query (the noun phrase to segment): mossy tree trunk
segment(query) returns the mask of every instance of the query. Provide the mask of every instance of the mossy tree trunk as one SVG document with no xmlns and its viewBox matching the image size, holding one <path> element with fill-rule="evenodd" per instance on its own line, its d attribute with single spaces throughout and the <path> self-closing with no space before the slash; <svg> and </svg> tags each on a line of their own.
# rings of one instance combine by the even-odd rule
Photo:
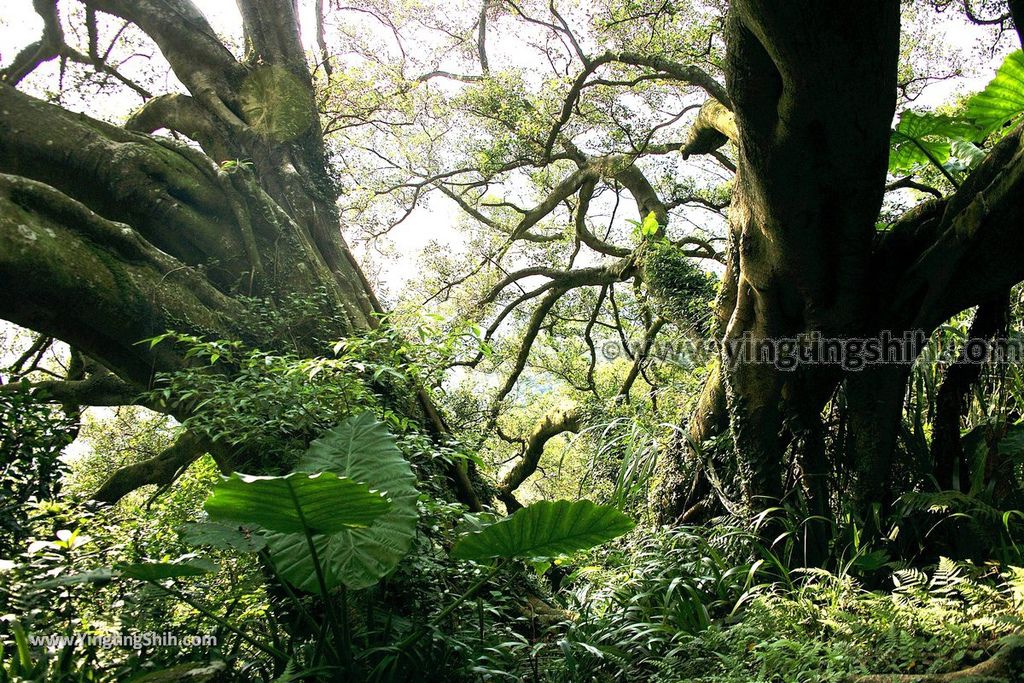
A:
<svg viewBox="0 0 1024 683">
<path fill-rule="evenodd" d="M 730 3 L 727 31 L 727 78 L 729 127 L 709 120 L 705 125 L 720 132 L 712 146 L 733 138 L 739 154 L 729 221 L 730 231 L 726 274 L 716 312 L 723 349 L 756 346 L 759 341 L 819 333 L 826 338 L 877 338 L 887 331 L 896 340 L 909 333 L 925 337 L 956 313 L 1001 296 L 1024 276 L 1020 227 L 1024 214 L 1024 149 L 1019 128 L 1008 134 L 952 196 L 927 202 L 903 216 L 888 233 L 875 229 L 885 189 L 890 132 L 895 110 L 900 29 L 900 3 L 881 0 L 851 3 L 790 2 L 764 3 L 735 0 Z M 822 513 L 844 493 L 825 480 L 826 445 L 839 442 L 822 421 L 822 410 L 841 391 L 844 396 L 845 453 L 833 453 L 853 474 L 853 500 L 862 511 L 893 501 L 891 476 L 909 369 L 908 364 L 876 364 L 859 371 L 812 364 L 791 371 L 735 357 L 714 371 L 686 425 L 687 434 L 663 458 L 655 503 L 664 519 L 695 519 L 718 507 L 707 499 L 724 498 L 731 509 L 757 510 L 778 504 L 797 488 L 802 489 L 812 513 Z M 732 449 L 715 463 L 699 446 L 721 433 L 731 435 Z M 716 465 L 738 473 L 738 491 L 724 491 L 714 476 Z"/>
</svg>

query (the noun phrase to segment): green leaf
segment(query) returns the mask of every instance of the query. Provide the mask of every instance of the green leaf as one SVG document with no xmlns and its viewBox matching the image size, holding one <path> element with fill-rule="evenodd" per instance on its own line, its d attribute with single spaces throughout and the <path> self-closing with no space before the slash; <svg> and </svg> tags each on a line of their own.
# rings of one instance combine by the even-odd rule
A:
<svg viewBox="0 0 1024 683">
<path fill-rule="evenodd" d="M 145 581 L 156 581 L 173 578 L 197 576 L 212 573 L 217 570 L 217 565 L 210 560 L 203 558 L 195 558 L 180 562 L 121 564 L 114 567 L 122 576 Z"/>
<path fill-rule="evenodd" d="M 872 551 L 857 555 L 850 564 L 863 572 L 872 572 L 882 568 L 890 561 L 890 557 L 888 553 L 885 549 L 877 549 Z"/>
<path fill-rule="evenodd" d="M 43 581 L 35 584 L 35 588 L 42 588 L 55 586 L 74 585 L 90 583 L 91 584 L 103 585 L 109 583 L 114 577 L 114 573 L 111 568 L 103 567 L 78 573 L 60 576 L 56 578 Z"/>
<path fill-rule="evenodd" d="M 900 120 L 891 137 L 889 167 L 890 172 L 906 172 L 917 166 L 932 163 L 940 165 L 944 164 L 950 159 L 952 140 L 970 140 L 977 136 L 977 129 L 973 122 L 964 117 L 956 117 L 926 113 L 918 113 L 908 109 L 902 113 Z"/>
<path fill-rule="evenodd" d="M 186 543 L 195 546 L 210 546 L 222 549 L 233 550 L 244 553 L 255 553 L 266 547 L 266 540 L 258 534 L 244 531 L 235 526 L 211 522 L 197 522 L 184 524 L 180 530 L 181 539 Z"/>
<path fill-rule="evenodd" d="M 1024 424 L 1018 423 L 1013 423 L 1008 425 L 1005 432 L 998 443 L 998 453 L 1002 455 L 1014 458 L 1019 458 L 1024 452 Z"/>
<path fill-rule="evenodd" d="M 593 547 L 627 532 L 635 526 L 633 521 L 613 507 L 597 505 L 587 500 L 573 502 L 562 500 L 554 502 L 543 501 L 528 506 L 479 532 L 469 534 L 459 539 L 451 553 L 454 559 L 479 560 L 494 558 L 526 558 L 553 557 Z"/>
<path fill-rule="evenodd" d="M 645 216 L 640 226 L 640 232 L 642 236 L 647 237 L 654 236 L 658 231 L 660 226 L 654 212 L 652 211 Z"/>
<path fill-rule="evenodd" d="M 967 103 L 966 116 L 973 120 L 980 128 L 979 139 L 988 135 L 1002 127 L 1006 122 L 1020 115 L 1024 110 L 1024 52 L 1019 50 L 1007 56 L 994 78 L 983 91 L 973 96 Z"/>
<path fill-rule="evenodd" d="M 409 550 L 414 537 L 417 517 L 415 476 L 387 428 L 369 412 L 349 419 L 326 433 L 312 444 L 295 469 L 302 471 L 323 471 L 365 482 L 387 494 L 392 503 L 390 510 L 364 529 L 346 529 L 330 536 L 321 536 L 314 539 L 328 588 L 344 585 L 353 590 L 370 587 L 393 570 Z M 279 573 L 299 588 L 311 592 L 319 591 L 305 537 L 295 534 L 268 534 L 269 547 Z"/>
<path fill-rule="evenodd" d="M 312 535 L 329 534 L 351 528 L 366 527 L 390 509 L 390 503 L 383 495 L 356 481 L 327 472 L 312 474 L 304 472 L 294 472 L 285 476 L 255 476 L 236 473 L 218 483 L 203 506 L 212 519 L 228 520 L 257 525 L 270 531 L 297 533 L 304 536 L 307 529 Z"/>
<path fill-rule="evenodd" d="M 977 167 L 986 156 L 985 151 L 970 141 L 956 140 L 951 143 L 951 155 L 962 162 L 967 169 L 973 169 Z"/>
</svg>

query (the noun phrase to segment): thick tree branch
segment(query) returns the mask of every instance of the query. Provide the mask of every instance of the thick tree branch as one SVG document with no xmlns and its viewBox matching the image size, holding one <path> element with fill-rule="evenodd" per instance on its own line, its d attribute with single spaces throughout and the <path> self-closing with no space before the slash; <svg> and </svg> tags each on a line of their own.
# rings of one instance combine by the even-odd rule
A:
<svg viewBox="0 0 1024 683">
<path fill-rule="evenodd" d="M 118 16 L 137 25 L 156 43 L 177 77 L 197 100 L 228 123 L 243 128 L 237 94 L 247 72 L 221 42 L 199 9 L 189 0 L 85 0 L 86 7 Z"/>
<path fill-rule="evenodd" d="M 594 194 L 597 180 L 591 178 L 584 181 L 580 189 L 578 203 L 575 215 L 575 234 L 579 240 L 593 250 L 603 254 L 620 258 L 626 257 L 631 253 L 630 249 L 616 246 L 603 241 L 591 232 L 587 226 L 586 219 L 590 204 Z"/>
<path fill-rule="evenodd" d="M 930 331 L 956 313 L 994 298 L 1024 279 L 1024 243 L 1018 230 L 1024 218 L 1024 155 L 1022 128 L 1018 127 L 999 142 L 983 162 L 951 197 L 944 201 L 936 200 L 908 214 L 896 224 L 877 251 L 876 261 L 890 273 L 880 284 L 879 295 L 886 304 L 881 324 L 883 329 L 904 329 Z"/>
<path fill-rule="evenodd" d="M 641 217 L 653 212 L 659 224 L 659 235 L 662 234 L 669 221 L 667 207 L 643 172 L 635 165 L 631 163 L 615 173 L 614 177 L 627 189 L 634 199 Z"/>
<path fill-rule="evenodd" d="M 939 490 L 952 489 L 966 490 L 969 480 L 969 466 L 964 454 L 961 439 L 961 423 L 968 394 L 981 375 L 983 364 L 976 359 L 960 358 L 947 369 L 935 399 L 935 416 L 933 422 L 931 452 L 935 477 Z M 1005 337 L 1009 313 L 1010 293 L 1008 289 L 998 299 L 979 305 L 964 341 L 965 345 L 978 341 L 989 342 L 998 337 Z"/>
<path fill-rule="evenodd" d="M 228 137 L 208 111 L 204 108 L 191 96 L 175 93 L 158 96 L 152 99 L 131 115 L 124 125 L 127 130 L 150 134 L 162 128 L 177 132 L 199 143 L 206 154 L 213 159 L 222 161 L 230 158 L 235 151 L 228 141 Z"/>
<path fill-rule="evenodd" d="M 634 272 L 634 264 L 632 258 L 625 258 L 605 266 L 592 267 L 566 271 L 542 266 L 536 266 L 522 269 L 509 274 L 493 287 L 482 299 L 481 303 L 492 303 L 505 288 L 527 277 L 542 276 L 550 279 L 558 286 L 568 290 L 576 287 L 606 285 L 627 280 Z"/>
<path fill-rule="evenodd" d="M 170 328 L 212 333 L 226 339 L 238 336 L 228 321 L 242 317 L 239 305 L 213 288 L 200 273 L 152 246 L 125 225 L 103 219 L 83 205 L 47 185 L 16 176 L 0 175 L 0 290 L 23 293 L 0 300 L 0 317 L 65 340 L 139 386 L 147 387 L 154 369 L 166 370 L 181 366 L 181 359 L 162 345 L 148 351 L 136 344 L 143 338 L 163 333 Z"/>
<path fill-rule="evenodd" d="M 739 136 L 734 113 L 716 100 L 710 99 L 701 107 L 696 120 L 688 134 L 687 140 L 680 152 L 685 160 L 695 154 L 710 154 L 729 142 L 737 143 Z"/>
<path fill-rule="evenodd" d="M 86 204 L 104 217 L 131 225 L 151 243 L 192 266 L 217 262 L 217 268 L 210 273 L 211 280 L 227 288 L 235 284 L 240 273 L 247 272 L 250 266 L 231 200 L 213 162 L 195 152 L 88 118 L 25 95 L 8 86 L 0 85 L 0 171 L 41 181 Z"/>
<path fill-rule="evenodd" d="M 723 433 L 729 428 L 729 414 L 727 408 L 726 393 L 720 366 L 717 362 L 704 382 L 697 404 L 684 425 L 657 464 L 659 483 L 653 495 L 661 522 L 673 522 L 682 518 L 690 519 L 696 513 L 704 514 L 709 506 L 709 499 L 716 496 L 719 502 L 728 508 L 731 503 L 716 472 L 714 457 L 719 454 L 707 452 L 704 446 L 710 439 Z"/>
<path fill-rule="evenodd" d="M 512 239 L 517 239 L 524 234 L 546 216 L 552 212 L 558 204 L 576 192 L 593 171 L 580 170 L 571 174 L 558 183 L 542 201 L 527 211 L 515 228 L 512 234 Z"/>
<path fill-rule="evenodd" d="M 582 412 L 577 408 L 566 410 L 558 408 L 545 415 L 535 426 L 526 440 L 519 462 L 510 470 L 498 485 L 498 497 L 506 506 L 510 514 L 523 506 L 514 497 L 514 491 L 536 471 L 548 440 L 565 432 L 576 432 L 582 427 Z"/>
<path fill-rule="evenodd" d="M 204 440 L 190 432 L 184 430 L 172 445 L 154 457 L 119 469 L 105 482 L 93 496 L 95 500 L 111 504 L 115 503 L 129 493 L 143 486 L 154 484 L 164 486 L 171 484 L 190 464 L 207 452 L 208 447 Z"/>
<path fill-rule="evenodd" d="M 0 84 L 0 171 L 29 177 L 57 188 L 107 218 L 129 224 L 150 243 L 190 266 L 206 269 L 207 278 L 225 293 L 261 291 L 265 285 L 259 275 L 264 272 L 279 287 L 291 283 L 306 288 L 310 274 L 295 266 L 303 262 L 322 285 L 333 292 L 355 322 L 371 317 L 368 287 L 340 237 L 333 202 L 318 212 L 296 186 L 286 195 L 298 218 L 285 212 L 242 167 L 230 175 L 220 170 L 209 157 L 173 141 L 149 137 L 62 110 Z M 310 182 L 310 178 L 298 177 L 295 164 L 287 164 L 296 183 Z M 301 211 L 309 206 L 309 222 Z"/>
<path fill-rule="evenodd" d="M 32 382 L 29 387 L 35 397 L 40 399 L 66 405 L 89 406 L 108 406 L 141 405 L 141 395 L 143 388 L 124 381 L 108 371 L 98 371 L 81 380 L 47 380 Z M 12 383 L 0 386 L 0 391 L 8 391 L 19 390 L 23 385 Z"/>
</svg>

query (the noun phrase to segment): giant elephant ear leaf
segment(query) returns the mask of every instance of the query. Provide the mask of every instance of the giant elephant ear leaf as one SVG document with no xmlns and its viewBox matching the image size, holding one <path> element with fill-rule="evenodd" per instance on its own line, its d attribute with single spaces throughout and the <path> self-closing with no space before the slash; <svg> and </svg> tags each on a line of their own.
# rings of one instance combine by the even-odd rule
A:
<svg viewBox="0 0 1024 683">
<path fill-rule="evenodd" d="M 977 126 L 965 117 L 955 117 L 907 110 L 901 114 L 899 122 L 891 134 L 889 168 L 892 173 L 906 172 L 920 165 L 932 164 L 941 166 L 951 159 L 952 140 L 968 140 L 977 136 Z"/>
<path fill-rule="evenodd" d="M 311 534 L 331 534 L 345 529 L 367 527 L 390 509 L 391 505 L 379 492 L 370 490 L 368 486 L 330 472 L 311 474 L 295 472 L 285 476 L 253 476 L 236 473 L 217 484 L 203 506 L 213 520 L 227 520 L 256 525 L 270 531 L 297 533 L 304 536 L 307 531 Z"/>
<path fill-rule="evenodd" d="M 1007 56 L 994 78 L 983 91 L 970 98 L 966 108 L 966 116 L 974 121 L 980 128 L 982 138 L 999 129 L 1007 122 L 1024 112 L 1024 52 L 1019 50 Z"/>
<path fill-rule="evenodd" d="M 575 501 L 540 501 L 521 509 L 512 515 L 477 532 L 464 535 L 455 545 L 451 554 L 454 559 L 483 560 L 493 558 L 518 558 L 553 557 L 596 546 L 627 532 L 634 527 L 634 522 L 614 507 L 597 505 L 587 500 Z"/>
<path fill-rule="evenodd" d="M 408 551 L 414 537 L 417 517 L 415 476 L 387 428 L 369 412 L 349 419 L 314 441 L 295 469 L 306 472 L 328 472 L 362 482 L 385 493 L 391 501 L 391 508 L 365 528 L 345 530 L 315 537 L 314 542 L 328 589 L 343 585 L 353 590 L 369 587 L 393 570 Z M 301 534 L 267 534 L 270 551 L 279 573 L 299 588 L 312 592 L 318 592 L 318 584 L 306 540 Z"/>
</svg>

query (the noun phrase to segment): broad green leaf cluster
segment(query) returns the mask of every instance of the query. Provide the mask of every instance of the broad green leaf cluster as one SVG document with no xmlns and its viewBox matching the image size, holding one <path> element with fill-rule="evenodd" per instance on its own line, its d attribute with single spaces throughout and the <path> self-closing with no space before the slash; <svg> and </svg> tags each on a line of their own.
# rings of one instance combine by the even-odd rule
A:
<svg viewBox="0 0 1024 683">
<path fill-rule="evenodd" d="M 956 176 L 976 166 L 985 156 L 979 145 L 1024 113 L 1024 51 L 1016 51 L 1007 56 L 996 75 L 983 91 L 968 99 L 961 114 L 949 115 L 908 110 L 903 112 L 892 134 L 888 169 L 893 173 L 909 173 L 929 165 L 942 172 L 955 188 L 958 184 Z"/>
</svg>

